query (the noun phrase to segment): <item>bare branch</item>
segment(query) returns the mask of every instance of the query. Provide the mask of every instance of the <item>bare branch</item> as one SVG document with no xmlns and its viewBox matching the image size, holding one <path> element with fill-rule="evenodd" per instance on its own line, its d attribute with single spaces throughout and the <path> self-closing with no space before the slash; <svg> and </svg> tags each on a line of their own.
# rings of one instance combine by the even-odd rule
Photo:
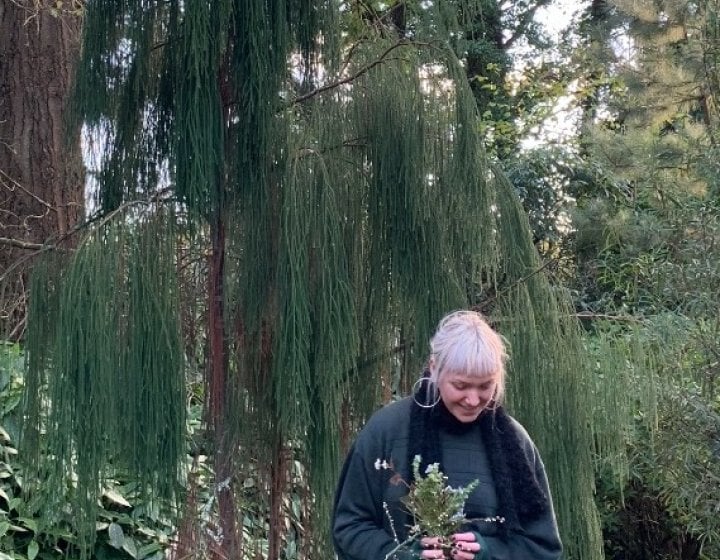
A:
<svg viewBox="0 0 720 560">
<path fill-rule="evenodd" d="M 43 245 L 36 243 L 28 242 L 21 240 L 10 238 L 0 237 L 0 244 L 4 245 L 8 245 L 14 247 L 27 250 L 37 250 L 42 249 Z"/>
<path fill-rule="evenodd" d="M 13 185 L 9 186 L 4 182 L 0 182 L 0 183 L 11 191 L 13 191 L 17 188 L 50 210 L 57 212 L 57 208 L 56 208 L 49 203 L 30 191 L 26 188 L 24 186 L 1 169 L 0 170 L 0 174 L 8 181 Z"/>
</svg>

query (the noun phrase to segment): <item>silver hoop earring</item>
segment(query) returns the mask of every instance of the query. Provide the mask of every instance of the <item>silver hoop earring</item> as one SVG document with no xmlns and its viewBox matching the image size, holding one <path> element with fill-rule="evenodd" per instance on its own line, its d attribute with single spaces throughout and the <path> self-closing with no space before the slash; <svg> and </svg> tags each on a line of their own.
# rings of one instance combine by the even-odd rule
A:
<svg viewBox="0 0 720 560">
<path fill-rule="evenodd" d="M 431 404 L 424 404 L 417 401 L 416 395 L 419 390 L 420 385 L 425 381 L 432 383 L 428 377 L 421 377 L 413 384 L 412 391 L 413 399 L 416 405 L 422 408 L 428 409 L 434 407 L 440 402 L 441 396 L 438 390 L 437 399 Z"/>
</svg>

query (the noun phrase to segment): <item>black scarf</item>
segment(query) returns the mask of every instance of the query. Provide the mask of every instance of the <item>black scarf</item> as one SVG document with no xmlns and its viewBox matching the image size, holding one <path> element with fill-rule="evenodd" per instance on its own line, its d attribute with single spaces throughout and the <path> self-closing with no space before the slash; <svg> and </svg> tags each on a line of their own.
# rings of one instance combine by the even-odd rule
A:
<svg viewBox="0 0 720 560">
<path fill-rule="evenodd" d="M 425 403 L 430 380 L 423 382 L 411 406 L 408 452 L 408 469 L 411 471 L 414 457 L 419 454 L 422 460 L 420 472 L 424 472 L 427 465 L 435 463 L 442 465 L 442 452 L 439 436 L 440 428 L 456 433 L 463 433 L 479 423 L 482 438 L 489 457 L 489 462 L 499 504 L 498 514 L 505 518 L 504 530 L 520 529 L 524 523 L 536 519 L 549 510 L 548 498 L 536 476 L 534 468 L 528 461 L 520 437 L 503 407 L 484 411 L 473 423 L 461 423 L 449 412 L 441 400 L 431 408 L 419 407 L 416 402 Z M 407 479 L 412 480 L 412 471 Z"/>
</svg>

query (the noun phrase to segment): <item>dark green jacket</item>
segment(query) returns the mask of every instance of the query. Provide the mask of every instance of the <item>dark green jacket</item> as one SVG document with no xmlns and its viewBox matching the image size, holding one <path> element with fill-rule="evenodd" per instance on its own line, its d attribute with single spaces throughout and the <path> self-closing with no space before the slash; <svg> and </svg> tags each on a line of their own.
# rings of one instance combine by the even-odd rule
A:
<svg viewBox="0 0 720 560">
<path fill-rule="evenodd" d="M 400 500 L 407 492 L 407 485 L 398 479 L 409 480 L 408 446 L 412 398 L 407 398 L 382 408 L 372 416 L 353 444 L 342 471 L 337 491 L 333 521 L 333 539 L 340 560 L 383 560 L 407 538 L 407 529 L 411 522 Z M 503 523 L 482 521 L 499 516 L 498 498 L 492 472 L 479 426 L 474 424 L 441 425 L 437 431 L 442 453 L 442 468 L 451 487 L 464 486 L 478 478 L 479 484 L 467 500 L 465 511 L 469 529 L 480 534 L 490 560 L 557 560 L 563 554 L 543 465 L 536 448 L 523 427 L 514 420 L 509 419 L 521 446 L 521 452 L 548 499 L 549 507 L 541 516 L 513 527 Z M 407 548 L 403 548 L 394 556 L 399 559 L 412 558 Z M 383 461 L 393 467 L 384 470 L 381 465 Z"/>
</svg>

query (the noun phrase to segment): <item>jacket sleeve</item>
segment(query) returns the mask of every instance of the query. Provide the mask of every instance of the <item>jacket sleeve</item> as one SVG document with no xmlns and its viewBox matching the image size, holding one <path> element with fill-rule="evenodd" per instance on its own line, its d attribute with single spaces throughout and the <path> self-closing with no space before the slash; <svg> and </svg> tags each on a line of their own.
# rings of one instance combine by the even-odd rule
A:
<svg viewBox="0 0 720 560">
<path fill-rule="evenodd" d="M 383 486 L 386 476 L 384 471 L 376 471 L 373 465 L 376 458 L 370 445 L 360 437 L 350 449 L 342 470 L 335 498 L 332 530 L 334 545 L 340 560 L 384 560 L 392 552 L 388 560 L 409 560 L 414 557 L 409 546 L 398 547 L 398 543 L 384 527 Z"/>
<path fill-rule="evenodd" d="M 549 507 L 546 513 L 531 522 L 526 522 L 520 531 L 510 531 L 502 537 L 498 534 L 485 536 L 490 560 L 559 560 L 562 556 L 562 546 L 559 534 L 547 478 L 542 461 L 536 449 L 534 449 L 535 474 L 549 500 Z"/>
</svg>

